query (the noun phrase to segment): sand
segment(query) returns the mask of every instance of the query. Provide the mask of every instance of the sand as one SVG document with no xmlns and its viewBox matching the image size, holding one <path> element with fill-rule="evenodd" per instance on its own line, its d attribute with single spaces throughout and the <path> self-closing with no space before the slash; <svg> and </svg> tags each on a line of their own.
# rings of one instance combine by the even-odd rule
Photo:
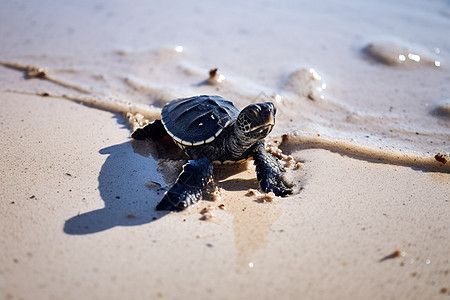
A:
<svg viewBox="0 0 450 300">
<path fill-rule="evenodd" d="M 450 297 L 450 182 L 449 51 L 450 7 L 444 1 L 381 1 L 375 5 L 356 1 L 335 2 L 330 0 L 315 5 L 305 2 L 188 3 L 182 2 L 162 4 L 137 1 L 130 5 L 115 1 L 92 3 L 45 1 L 38 3 L 3 1 L 0 5 L 0 35 L 5 41 L 0 48 L 0 151 L 0 299 L 274 299 L 446 299 Z M 243 107 L 251 102 L 272 101 L 278 106 L 276 127 L 267 141 L 292 157 L 286 173 L 296 185 L 294 195 L 283 199 L 260 194 L 252 163 L 217 168 L 202 201 L 178 214 L 153 210 L 167 188 L 173 183 L 184 162 L 180 152 L 151 142 L 131 141 L 131 129 L 157 117 L 162 106 L 172 99 L 199 94 L 219 94 Z M 216 75 L 210 78 L 210 70 L 217 68 Z"/>
</svg>

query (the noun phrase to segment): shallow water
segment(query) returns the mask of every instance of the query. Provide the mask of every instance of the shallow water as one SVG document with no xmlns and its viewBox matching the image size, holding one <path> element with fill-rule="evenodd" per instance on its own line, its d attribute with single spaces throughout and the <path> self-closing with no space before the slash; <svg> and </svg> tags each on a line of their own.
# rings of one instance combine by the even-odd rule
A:
<svg viewBox="0 0 450 300">
<path fill-rule="evenodd" d="M 171 99 L 199 94 L 219 94 L 235 102 L 241 108 L 252 102 L 271 100 L 280 108 L 273 137 L 291 133 L 289 143 L 308 147 L 306 140 L 314 139 L 309 146 L 330 148 L 330 141 L 345 142 L 345 146 L 330 149 L 371 158 L 376 152 L 380 159 L 396 163 L 387 152 L 408 153 L 415 157 L 424 157 L 433 165 L 433 158 L 438 153 L 448 158 L 450 131 L 448 103 L 450 96 L 448 84 L 450 73 L 447 63 L 450 58 L 450 43 L 444 34 L 450 29 L 449 6 L 445 1 L 359 3 L 330 1 L 315 5 L 298 2 L 279 3 L 274 2 L 238 4 L 201 3 L 194 6 L 181 2 L 174 7 L 163 4 L 156 6 L 138 3 L 128 6 L 115 2 L 107 4 L 83 4 L 75 9 L 70 1 L 59 3 L 49 1 L 47 5 L 15 4 L 4 2 L 2 11 L 10 13 L 1 17 L 12 25 L 1 28 L 2 36 L 10 37 L 8 46 L 0 50 L 1 60 L 6 67 L 19 63 L 23 66 L 31 65 L 46 71 L 45 80 L 29 79 L 19 86 L 3 85 L 3 91 L 27 92 L 81 99 L 102 104 L 107 109 L 120 111 L 129 110 L 129 105 L 119 106 L 107 102 L 126 102 L 153 105 L 157 110 L 144 111 L 150 119 L 158 116 L 158 109 Z M 218 80 L 208 80 L 208 71 L 218 67 Z M 22 76 L 9 70 L 0 74 L 2 80 L 8 83 L 8 76 Z M 11 34 L 12 28 L 20 28 L 28 33 L 23 36 Z M 50 13 L 54 16 L 51 23 L 45 21 Z M 54 34 L 60 35 L 56 42 L 51 39 Z M 108 22 L 108 29 L 102 27 L 102 22 Z M 141 106 L 133 111 L 147 110 Z M 366 148 L 380 150 L 364 152 Z M 82 21 L 76 27 L 70 24 Z M 10 18 L 16 14 L 23 18 Z"/>
</svg>

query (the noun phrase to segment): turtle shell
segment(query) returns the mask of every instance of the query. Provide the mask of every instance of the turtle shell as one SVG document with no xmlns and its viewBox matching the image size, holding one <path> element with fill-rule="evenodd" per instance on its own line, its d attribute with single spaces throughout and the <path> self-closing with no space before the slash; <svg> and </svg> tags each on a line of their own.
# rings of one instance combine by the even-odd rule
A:
<svg viewBox="0 0 450 300">
<path fill-rule="evenodd" d="M 232 102 L 218 96 L 201 95 L 183 99 L 175 100 L 167 104 L 162 110 L 162 121 L 166 130 L 171 137 L 178 143 L 185 146 L 196 146 L 212 142 L 222 131 L 222 130 L 238 117 L 239 110 Z"/>
</svg>

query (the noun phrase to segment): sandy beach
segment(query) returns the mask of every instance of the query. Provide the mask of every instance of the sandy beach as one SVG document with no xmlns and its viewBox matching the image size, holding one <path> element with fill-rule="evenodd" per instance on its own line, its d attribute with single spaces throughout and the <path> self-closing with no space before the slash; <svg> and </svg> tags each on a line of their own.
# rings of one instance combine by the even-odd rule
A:
<svg viewBox="0 0 450 300">
<path fill-rule="evenodd" d="M 315 5 L 305 1 L 194 2 L 118 1 L 90 2 L 56 1 L 46 0 L 39 3 L 8 1 L 0 2 L 0 127 L 0 175 L 0 299 L 450 299 L 450 76 L 450 7 L 448 1 L 425 1 L 369 2 L 328 0 Z M 177 177 L 185 160 L 178 150 L 150 141 L 134 141 L 129 137 L 134 128 L 159 117 L 160 109 L 170 100 L 202 94 L 220 95 L 242 108 L 251 103 L 273 101 L 278 109 L 275 128 L 266 142 L 285 159 L 288 178 L 295 183 L 294 194 L 284 198 L 266 196 L 260 191 L 253 163 L 217 167 L 201 202 L 181 212 L 155 211 L 155 207 Z"/>
</svg>

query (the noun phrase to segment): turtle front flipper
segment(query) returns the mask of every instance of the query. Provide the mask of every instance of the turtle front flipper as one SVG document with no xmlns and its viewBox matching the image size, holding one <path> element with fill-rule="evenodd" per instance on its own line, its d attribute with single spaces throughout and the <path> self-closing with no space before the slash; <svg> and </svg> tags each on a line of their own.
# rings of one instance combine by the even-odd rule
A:
<svg viewBox="0 0 450 300">
<path fill-rule="evenodd" d="M 283 168 L 280 164 L 277 159 L 273 157 L 265 151 L 265 147 L 263 142 L 258 142 L 255 146 L 253 154 L 254 161 L 256 168 L 257 178 L 263 191 L 267 193 L 272 192 L 277 196 L 286 196 L 292 193 L 292 184 L 287 181 L 284 176 L 285 172 Z"/>
<path fill-rule="evenodd" d="M 213 172 L 213 166 L 211 161 L 205 157 L 197 160 L 191 160 L 183 166 L 183 170 L 170 190 L 167 191 L 160 203 L 156 206 L 156 210 L 175 210 L 177 211 L 182 210 L 201 199 L 203 191 Z"/>
<path fill-rule="evenodd" d="M 141 128 L 136 129 L 132 134 L 131 137 L 134 139 L 141 140 L 150 139 L 155 140 L 155 141 L 160 139 L 168 134 L 164 127 L 161 120 L 156 120 L 152 122 Z"/>
</svg>

